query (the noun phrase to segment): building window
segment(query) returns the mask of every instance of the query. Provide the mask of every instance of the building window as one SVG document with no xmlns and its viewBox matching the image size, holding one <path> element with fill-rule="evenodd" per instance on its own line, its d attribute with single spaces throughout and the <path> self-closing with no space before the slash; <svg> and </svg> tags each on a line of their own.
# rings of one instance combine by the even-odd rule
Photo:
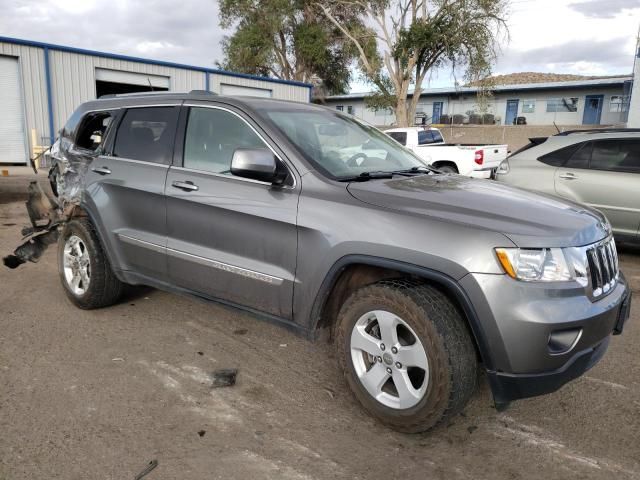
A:
<svg viewBox="0 0 640 480">
<path fill-rule="evenodd" d="M 355 107 L 351 106 L 353 105 L 348 105 L 350 106 L 347 106 L 347 113 L 350 115 L 354 115 L 355 113 Z"/>
<path fill-rule="evenodd" d="M 629 103 L 629 97 L 620 95 L 612 95 L 610 98 L 610 113 L 617 113 L 624 112 L 628 111 Z"/>
<path fill-rule="evenodd" d="M 379 109 L 375 110 L 374 115 L 377 116 L 382 116 L 391 115 L 392 113 L 390 109 L 382 108 L 383 109 Z"/>
<path fill-rule="evenodd" d="M 561 98 L 549 99 L 547 101 L 547 112 L 577 112 L 578 102 L 578 97 L 565 97 Z"/>
<path fill-rule="evenodd" d="M 337 107 L 336 105 L 336 110 L 341 111 L 341 112 L 344 111 L 344 106 L 340 105 L 338 105 Z"/>
<path fill-rule="evenodd" d="M 523 100 L 522 113 L 534 113 L 535 111 L 536 101 L 534 100 Z"/>
</svg>

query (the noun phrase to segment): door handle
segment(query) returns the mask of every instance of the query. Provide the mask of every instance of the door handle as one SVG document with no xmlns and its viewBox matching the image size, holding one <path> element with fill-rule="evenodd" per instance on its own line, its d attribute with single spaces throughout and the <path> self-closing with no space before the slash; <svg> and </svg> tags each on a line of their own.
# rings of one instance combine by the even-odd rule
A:
<svg viewBox="0 0 640 480">
<path fill-rule="evenodd" d="M 185 191 L 196 191 L 200 188 L 198 186 L 189 181 L 175 181 L 171 183 L 173 187 L 181 189 Z"/>
<path fill-rule="evenodd" d="M 564 174 L 560 174 L 559 177 L 560 178 L 568 180 L 574 180 L 579 178 L 574 174 L 572 173 L 562 173 Z"/>
<path fill-rule="evenodd" d="M 92 171 L 97 173 L 101 175 L 107 175 L 112 173 L 110 169 L 106 167 L 95 167 L 91 169 L 93 170 Z"/>
</svg>

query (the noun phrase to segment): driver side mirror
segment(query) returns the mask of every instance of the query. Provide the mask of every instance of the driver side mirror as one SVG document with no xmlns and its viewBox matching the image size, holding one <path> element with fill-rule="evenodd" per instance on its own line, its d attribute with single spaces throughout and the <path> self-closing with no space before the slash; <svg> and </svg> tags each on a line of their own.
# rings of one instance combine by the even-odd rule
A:
<svg viewBox="0 0 640 480">
<path fill-rule="evenodd" d="M 280 165 L 274 154 L 268 148 L 239 148 L 235 150 L 232 158 L 230 170 L 233 175 L 241 177 L 279 185 L 283 184 L 287 177 L 288 172 L 284 167 Z"/>
</svg>

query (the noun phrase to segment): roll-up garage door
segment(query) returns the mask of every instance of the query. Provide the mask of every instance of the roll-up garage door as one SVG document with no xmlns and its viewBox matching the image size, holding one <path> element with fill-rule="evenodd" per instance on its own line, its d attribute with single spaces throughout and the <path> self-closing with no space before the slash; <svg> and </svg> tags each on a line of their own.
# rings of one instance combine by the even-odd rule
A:
<svg viewBox="0 0 640 480">
<path fill-rule="evenodd" d="M 0 56 L 0 163 L 27 164 L 27 155 L 25 146 L 26 138 L 24 127 L 24 114 L 22 92 L 20 84 L 19 65 L 17 58 L 4 56 Z"/>
<path fill-rule="evenodd" d="M 272 90 L 260 88 L 226 84 L 222 83 L 221 86 L 221 95 L 238 96 L 244 96 L 267 97 L 272 97 Z"/>
</svg>

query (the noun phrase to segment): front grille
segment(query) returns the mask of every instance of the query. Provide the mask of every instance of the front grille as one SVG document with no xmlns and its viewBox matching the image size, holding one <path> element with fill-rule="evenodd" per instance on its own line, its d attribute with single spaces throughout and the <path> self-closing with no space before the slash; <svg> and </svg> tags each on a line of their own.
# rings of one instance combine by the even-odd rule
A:
<svg viewBox="0 0 640 480">
<path fill-rule="evenodd" d="M 614 240 L 611 238 L 586 250 L 587 261 L 590 274 L 592 293 L 593 297 L 598 297 L 607 293 L 614 287 L 618 279 L 619 274 L 617 253 Z"/>
</svg>

